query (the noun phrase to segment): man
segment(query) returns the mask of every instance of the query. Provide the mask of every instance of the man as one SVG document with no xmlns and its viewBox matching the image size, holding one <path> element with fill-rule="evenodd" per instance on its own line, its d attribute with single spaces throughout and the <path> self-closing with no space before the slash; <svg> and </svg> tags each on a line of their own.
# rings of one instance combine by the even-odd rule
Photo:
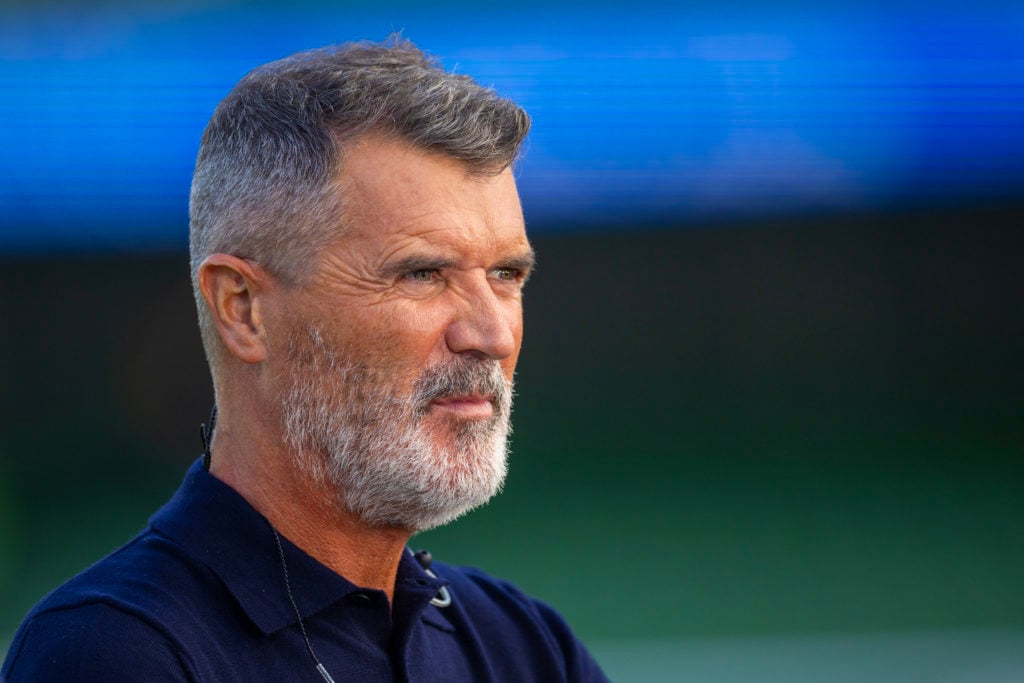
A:
<svg viewBox="0 0 1024 683">
<path fill-rule="evenodd" d="M 533 262 L 511 169 L 530 122 L 524 111 L 465 77 L 446 73 L 408 42 L 397 40 L 381 45 L 359 44 L 304 53 L 258 68 L 243 79 L 213 113 L 198 155 L 191 197 L 191 264 L 200 322 L 219 413 L 204 434 L 205 457 L 191 468 L 180 490 L 135 540 L 50 595 L 32 610 L 14 638 L 2 673 L 6 681 L 600 681 L 606 678 L 560 617 L 547 606 L 478 571 L 435 564 L 405 548 L 411 534 L 452 520 L 496 494 L 504 477 L 512 379 L 522 336 L 522 290 Z"/>
</svg>

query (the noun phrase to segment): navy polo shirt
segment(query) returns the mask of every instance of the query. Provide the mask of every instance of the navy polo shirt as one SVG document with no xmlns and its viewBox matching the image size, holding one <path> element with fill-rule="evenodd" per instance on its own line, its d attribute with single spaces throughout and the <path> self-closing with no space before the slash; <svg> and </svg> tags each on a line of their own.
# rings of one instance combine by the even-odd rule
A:
<svg viewBox="0 0 1024 683">
<path fill-rule="evenodd" d="M 0 676 L 2 683 L 165 681 L 240 682 L 285 681 L 323 683 L 303 636 L 285 587 L 283 570 L 271 525 L 242 496 L 204 470 L 198 462 L 190 468 L 180 489 L 134 540 L 48 595 L 29 613 L 14 637 Z M 433 563 L 434 579 L 406 551 L 398 568 L 393 607 L 383 592 L 354 585 L 282 538 L 291 589 L 314 653 L 336 682 L 607 681 L 600 669 L 556 612 L 511 586 L 480 571 Z M 444 608 L 431 603 L 443 585 L 448 588 L 452 603 Z"/>
</svg>

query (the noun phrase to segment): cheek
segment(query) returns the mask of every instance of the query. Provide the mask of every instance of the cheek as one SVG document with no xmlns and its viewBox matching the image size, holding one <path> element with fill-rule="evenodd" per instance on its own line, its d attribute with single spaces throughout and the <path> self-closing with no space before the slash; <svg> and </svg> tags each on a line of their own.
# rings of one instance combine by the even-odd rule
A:
<svg viewBox="0 0 1024 683">
<path fill-rule="evenodd" d="M 452 317 L 451 308 L 439 302 L 433 305 L 410 306 L 400 314 L 391 326 L 411 351 L 416 350 L 429 354 L 443 347 L 445 334 Z"/>
<path fill-rule="evenodd" d="M 354 332 L 354 340 L 360 347 L 361 353 L 370 361 L 371 365 L 392 376 L 396 375 L 415 379 L 424 368 L 437 358 L 444 346 L 445 321 L 442 315 L 413 307 L 400 307 L 400 309 L 365 320 Z"/>
</svg>

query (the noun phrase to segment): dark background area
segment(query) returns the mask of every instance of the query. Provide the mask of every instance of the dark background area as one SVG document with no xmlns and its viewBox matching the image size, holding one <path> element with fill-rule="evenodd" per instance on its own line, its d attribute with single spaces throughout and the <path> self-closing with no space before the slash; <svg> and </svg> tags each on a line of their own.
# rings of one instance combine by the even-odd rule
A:
<svg viewBox="0 0 1024 683">
<path fill-rule="evenodd" d="M 413 539 L 447 561 L 480 565 L 558 606 L 586 639 L 1024 628 L 1024 536 L 1022 382 L 1021 206 L 821 216 L 775 222 L 535 236 L 540 265 L 526 292 L 526 339 L 519 369 L 512 467 L 506 491 L 488 506 L 453 525 Z M 0 266 L 0 415 L 0 634 L 10 635 L 26 609 L 49 589 L 129 538 L 172 491 L 199 450 L 198 426 L 210 409 L 211 393 L 195 323 L 184 252 L 7 258 Z"/>
</svg>

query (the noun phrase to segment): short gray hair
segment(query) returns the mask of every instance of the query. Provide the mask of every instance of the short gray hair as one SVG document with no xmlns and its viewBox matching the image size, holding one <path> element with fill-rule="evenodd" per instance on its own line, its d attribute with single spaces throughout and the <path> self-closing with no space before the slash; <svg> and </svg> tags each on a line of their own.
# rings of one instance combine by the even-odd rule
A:
<svg viewBox="0 0 1024 683">
<path fill-rule="evenodd" d="M 401 37 L 393 36 L 381 43 L 350 43 L 304 52 L 258 67 L 245 76 L 217 107 L 203 135 L 192 183 L 190 202 L 190 265 L 204 346 L 211 364 L 215 363 L 218 336 L 197 284 L 198 267 L 212 253 L 227 253 L 252 260 L 287 283 L 301 283 L 306 274 L 301 266 L 312 262 L 323 247 L 342 233 L 342 208 L 336 180 L 342 161 L 342 144 L 372 130 L 398 138 L 424 150 L 439 153 L 463 162 L 471 173 L 498 173 L 514 162 L 531 123 L 522 108 L 466 76 L 446 72 L 438 62 Z"/>
</svg>

